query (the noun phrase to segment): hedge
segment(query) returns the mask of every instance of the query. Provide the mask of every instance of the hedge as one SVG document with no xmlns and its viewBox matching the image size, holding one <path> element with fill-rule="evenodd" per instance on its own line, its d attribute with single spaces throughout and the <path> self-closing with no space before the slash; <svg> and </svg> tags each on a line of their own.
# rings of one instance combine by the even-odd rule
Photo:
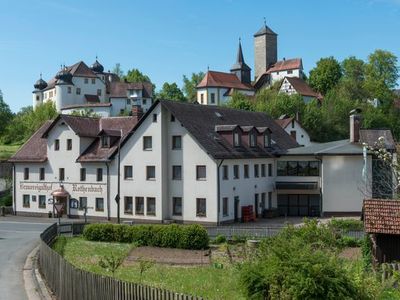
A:
<svg viewBox="0 0 400 300">
<path fill-rule="evenodd" d="M 204 249 L 208 248 L 209 239 L 208 234 L 205 228 L 197 224 L 191 225 L 180 225 L 176 224 L 166 225 L 137 225 L 133 226 L 116 224 L 90 224 L 85 226 L 83 233 L 84 238 L 90 241 L 115 242 L 124 243 L 134 243 L 140 246 L 149 246 L 175 248 L 188 249 Z"/>
</svg>

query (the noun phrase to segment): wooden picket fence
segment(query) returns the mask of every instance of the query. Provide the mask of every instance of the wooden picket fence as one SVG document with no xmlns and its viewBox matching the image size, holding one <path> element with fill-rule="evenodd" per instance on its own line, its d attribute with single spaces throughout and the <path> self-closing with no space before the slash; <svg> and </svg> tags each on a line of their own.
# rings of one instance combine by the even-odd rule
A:
<svg viewBox="0 0 400 300">
<path fill-rule="evenodd" d="M 183 300 L 202 300 L 203 298 L 194 296 L 186 295 L 162 289 L 134 283 L 121 281 L 108 276 L 104 276 L 82 270 L 75 267 L 68 262 L 50 247 L 57 236 L 58 231 L 57 224 L 53 224 L 44 231 L 41 236 L 39 255 L 39 260 L 40 270 L 50 288 L 58 300 L 92 300 Z"/>
</svg>

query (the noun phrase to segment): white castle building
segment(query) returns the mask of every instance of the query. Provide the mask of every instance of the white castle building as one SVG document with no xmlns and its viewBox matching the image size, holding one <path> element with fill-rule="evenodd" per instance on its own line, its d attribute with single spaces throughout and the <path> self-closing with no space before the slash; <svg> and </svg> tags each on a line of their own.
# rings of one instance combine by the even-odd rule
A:
<svg viewBox="0 0 400 300">
<path fill-rule="evenodd" d="M 9 161 L 13 163 L 13 206 L 17 215 L 47 216 L 49 212 L 54 213 L 54 208 L 49 199 L 63 206 L 63 213 L 71 217 L 82 217 L 86 207 L 89 218 L 115 219 L 118 214 L 115 199 L 118 193 L 118 178 L 120 178 L 120 214 L 122 219 L 143 222 L 195 222 L 213 224 L 238 221 L 242 216 L 242 209 L 249 206 L 258 218 L 268 215 L 297 216 L 313 216 L 361 213 L 363 198 L 373 195 L 363 187 L 377 185 L 373 176 L 362 177 L 362 171 L 365 165 L 367 176 L 376 165 L 369 153 L 364 160 L 362 142 L 371 144 L 381 135 L 385 135 L 388 149 L 393 150 L 395 146 L 390 131 L 360 129 L 360 117 L 352 114 L 350 139 L 341 141 L 302 147 L 271 118 L 263 113 L 235 110 L 222 107 L 166 101 L 156 101 L 142 117 L 140 107 L 134 107 L 132 116 L 93 118 L 60 114 L 54 121 L 49 121 L 38 130 Z"/>
<path fill-rule="evenodd" d="M 104 67 L 100 64 L 97 59 L 90 68 L 82 61 L 70 66 L 65 66 L 51 79 L 47 82 L 41 78 L 34 84 L 33 99 L 33 107 L 49 101 L 54 102 L 58 112 L 68 114 L 74 111 L 89 111 L 103 117 L 116 116 L 130 112 L 133 106 L 138 105 L 146 112 L 152 104 L 152 84 L 148 82 L 138 83 L 131 83 L 123 81 L 115 74 L 110 72 L 104 72 Z"/>
</svg>

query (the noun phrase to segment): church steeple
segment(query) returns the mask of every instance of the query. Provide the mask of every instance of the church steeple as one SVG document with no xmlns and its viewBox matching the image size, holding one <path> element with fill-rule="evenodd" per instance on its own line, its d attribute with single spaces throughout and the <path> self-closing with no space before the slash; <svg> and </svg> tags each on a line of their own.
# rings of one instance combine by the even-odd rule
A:
<svg viewBox="0 0 400 300">
<path fill-rule="evenodd" d="M 241 44 L 241 40 L 239 37 L 239 44 L 238 49 L 236 62 L 232 67 L 230 71 L 235 74 L 237 75 L 241 82 L 247 84 L 251 84 L 251 68 L 245 63 Z"/>
</svg>

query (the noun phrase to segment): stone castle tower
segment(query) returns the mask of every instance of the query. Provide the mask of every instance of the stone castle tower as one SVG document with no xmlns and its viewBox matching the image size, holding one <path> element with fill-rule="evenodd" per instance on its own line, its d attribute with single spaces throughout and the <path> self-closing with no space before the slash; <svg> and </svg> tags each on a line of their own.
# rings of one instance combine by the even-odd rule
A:
<svg viewBox="0 0 400 300">
<path fill-rule="evenodd" d="M 277 59 L 277 34 L 270 29 L 264 21 L 263 27 L 259 31 L 254 34 L 255 68 L 255 79 L 259 78 L 267 69 L 270 65 L 276 63 Z"/>
</svg>

